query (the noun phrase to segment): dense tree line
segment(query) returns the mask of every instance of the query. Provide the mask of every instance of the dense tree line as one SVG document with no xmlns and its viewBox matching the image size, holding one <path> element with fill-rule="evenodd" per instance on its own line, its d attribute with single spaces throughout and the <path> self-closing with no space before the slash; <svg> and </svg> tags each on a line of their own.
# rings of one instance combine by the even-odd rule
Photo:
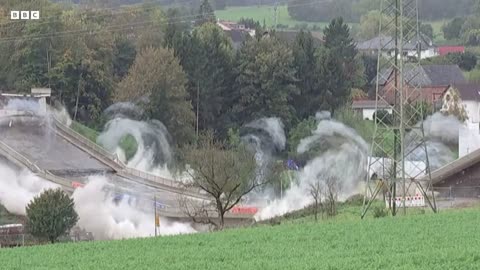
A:
<svg viewBox="0 0 480 270">
<path fill-rule="evenodd" d="M 45 0 L 34 0 L 21 3 L 26 8 L 43 3 L 48 19 L 39 23 L 26 21 L 9 24 L 4 22 L 0 24 L 1 37 L 0 50 L 13 53 L 0 55 L 0 80 L 3 90 L 27 92 L 33 87 L 51 87 L 55 97 L 64 104 L 75 119 L 94 127 L 100 124 L 102 112 L 110 105 L 119 101 L 133 102 L 143 107 L 148 116 L 162 121 L 173 135 L 178 144 L 192 142 L 199 133 L 210 129 L 217 138 L 226 139 L 229 128 L 235 128 L 260 117 L 281 117 L 288 129 L 320 110 L 335 110 L 347 101 L 352 87 L 358 87 L 358 76 L 363 78 L 364 71 L 359 68 L 354 43 L 347 26 L 342 19 L 334 19 L 325 30 L 325 45 L 318 45 L 309 32 L 301 31 L 294 42 L 286 43 L 278 37 L 275 32 L 259 31 L 255 37 L 248 37 L 240 49 L 234 49 L 230 37 L 220 28 L 216 26 L 210 3 L 206 0 L 201 3 L 196 14 L 186 21 L 182 12 L 177 10 L 162 10 L 148 5 L 125 8 L 113 12 L 103 9 L 68 8 Z M 9 10 L 16 5 L 14 0 L 3 6 L 4 10 Z M 250 23 L 260 29 L 257 22 Z"/>
</svg>

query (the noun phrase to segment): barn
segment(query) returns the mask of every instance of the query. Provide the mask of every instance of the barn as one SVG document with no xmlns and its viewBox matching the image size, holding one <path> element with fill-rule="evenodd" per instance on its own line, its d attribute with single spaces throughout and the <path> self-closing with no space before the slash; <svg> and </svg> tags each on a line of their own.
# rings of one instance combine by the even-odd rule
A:
<svg viewBox="0 0 480 270">
<path fill-rule="evenodd" d="M 439 196 L 443 197 L 480 199 L 480 148 L 432 172 L 431 174 L 434 188 L 435 191 L 439 192 Z"/>
</svg>

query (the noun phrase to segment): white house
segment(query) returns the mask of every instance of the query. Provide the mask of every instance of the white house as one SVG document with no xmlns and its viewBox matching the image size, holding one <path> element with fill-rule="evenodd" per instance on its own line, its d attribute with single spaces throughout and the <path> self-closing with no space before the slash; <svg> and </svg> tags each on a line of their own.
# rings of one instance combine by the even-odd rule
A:
<svg viewBox="0 0 480 270">
<path fill-rule="evenodd" d="M 376 100 L 355 100 L 352 104 L 352 108 L 356 113 L 361 114 L 363 119 L 368 120 L 373 120 L 373 117 L 376 110 L 384 110 L 391 114 L 392 112 L 392 106 L 387 103 L 387 102 L 379 100 L 378 105 L 378 109 Z"/>
<path fill-rule="evenodd" d="M 360 42 L 357 45 L 357 49 L 361 52 L 368 55 L 377 55 L 379 50 L 381 50 L 383 57 L 390 57 L 394 56 L 395 52 L 395 40 L 389 36 L 381 35 L 372 39 Z M 403 55 L 410 57 L 417 57 L 417 46 L 420 45 L 420 58 L 423 59 L 430 58 L 438 55 L 438 50 L 434 45 L 431 39 L 423 35 L 418 42 L 417 38 L 413 38 L 410 42 L 406 43 L 403 48 Z"/>
<path fill-rule="evenodd" d="M 465 112 L 467 118 L 464 126 L 459 131 L 459 157 L 462 157 L 470 153 L 475 150 L 480 148 L 480 85 L 476 84 L 456 84 L 450 86 L 445 92 L 442 98 L 442 107 L 441 111 L 448 111 L 454 106 L 456 106 Z"/>
</svg>

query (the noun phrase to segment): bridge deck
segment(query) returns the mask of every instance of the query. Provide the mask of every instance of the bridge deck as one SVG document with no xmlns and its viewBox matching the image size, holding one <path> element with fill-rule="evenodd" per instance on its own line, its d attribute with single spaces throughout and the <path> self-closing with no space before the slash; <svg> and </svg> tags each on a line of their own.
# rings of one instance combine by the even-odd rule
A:
<svg viewBox="0 0 480 270">
<path fill-rule="evenodd" d="M 0 137 L 3 142 L 27 158 L 41 168 L 54 172 L 66 171 L 70 173 L 75 171 L 87 173 L 98 173 L 104 171 L 110 171 L 111 169 L 89 155 L 55 134 L 54 130 L 47 127 L 45 123 L 33 122 L 27 123 L 13 119 L 11 124 L 0 126 Z"/>
</svg>

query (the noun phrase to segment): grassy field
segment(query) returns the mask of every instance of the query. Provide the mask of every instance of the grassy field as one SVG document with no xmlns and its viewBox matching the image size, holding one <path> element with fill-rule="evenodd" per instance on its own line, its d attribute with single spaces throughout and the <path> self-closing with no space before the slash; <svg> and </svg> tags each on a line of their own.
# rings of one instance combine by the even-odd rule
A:
<svg viewBox="0 0 480 270">
<path fill-rule="evenodd" d="M 216 17 L 220 19 L 226 20 L 237 21 L 241 18 L 251 18 L 261 23 L 265 22 L 267 26 L 274 26 L 274 6 L 247 6 L 245 7 L 229 7 L 224 10 L 219 10 L 215 12 Z M 321 22 L 315 23 L 299 21 L 295 20 L 290 17 L 288 13 L 287 6 L 278 6 L 278 24 L 286 25 L 290 28 L 294 27 L 297 25 L 308 24 L 309 27 L 313 27 L 315 25 L 320 28 L 322 28 L 328 24 L 325 22 Z"/>
<path fill-rule="evenodd" d="M 285 224 L 271 227 L 267 225 L 215 233 L 156 238 L 52 245 L 0 250 L 0 259 L 3 269 L 116 269 L 292 269 L 477 269 L 480 264 L 480 256 L 478 252 L 480 244 L 476 235 L 480 221 L 480 209 L 471 209 L 431 214 L 417 215 L 404 217 L 357 220 L 334 221 L 321 223 Z"/>
</svg>

